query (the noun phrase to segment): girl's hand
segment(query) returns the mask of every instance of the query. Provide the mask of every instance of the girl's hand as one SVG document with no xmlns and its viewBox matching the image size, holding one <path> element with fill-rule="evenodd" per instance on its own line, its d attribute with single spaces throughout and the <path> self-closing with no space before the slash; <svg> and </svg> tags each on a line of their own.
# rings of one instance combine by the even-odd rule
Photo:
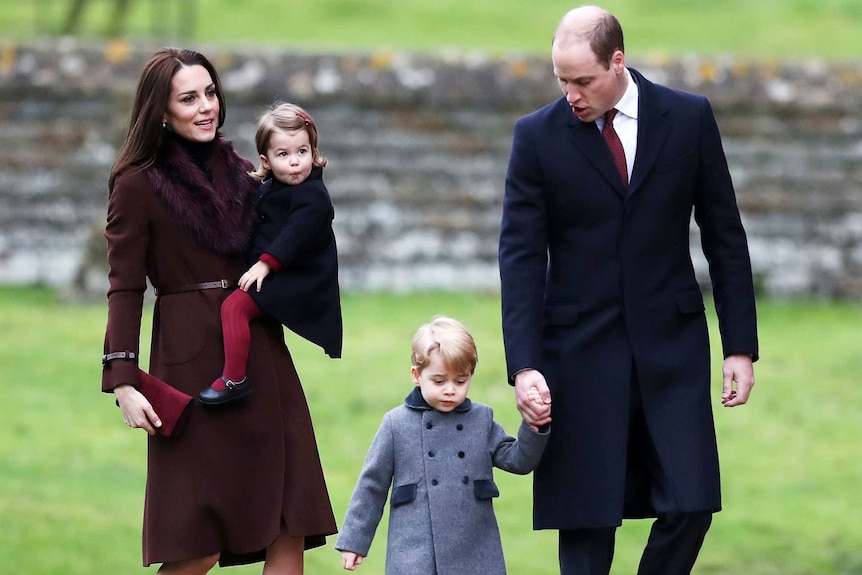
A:
<svg viewBox="0 0 862 575">
<path fill-rule="evenodd" d="M 242 275 L 238 283 L 238 285 L 242 290 L 247 292 L 252 286 L 256 284 L 256 291 L 260 291 L 263 280 L 270 273 L 270 266 L 262 261 L 258 261 L 247 271 Z"/>
</svg>

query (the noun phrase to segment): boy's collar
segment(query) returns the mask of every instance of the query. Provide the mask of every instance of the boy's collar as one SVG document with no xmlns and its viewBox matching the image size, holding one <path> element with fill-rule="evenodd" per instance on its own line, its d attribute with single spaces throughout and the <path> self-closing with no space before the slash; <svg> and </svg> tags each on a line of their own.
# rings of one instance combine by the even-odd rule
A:
<svg viewBox="0 0 862 575">
<path fill-rule="evenodd" d="M 433 409 L 427 402 L 421 394 L 421 390 L 419 386 L 415 386 L 409 395 L 405 399 L 405 405 L 410 408 L 424 410 L 431 410 Z M 464 402 L 452 410 L 454 412 L 465 412 L 470 410 L 472 406 L 472 402 L 469 398 L 465 398 Z"/>
</svg>

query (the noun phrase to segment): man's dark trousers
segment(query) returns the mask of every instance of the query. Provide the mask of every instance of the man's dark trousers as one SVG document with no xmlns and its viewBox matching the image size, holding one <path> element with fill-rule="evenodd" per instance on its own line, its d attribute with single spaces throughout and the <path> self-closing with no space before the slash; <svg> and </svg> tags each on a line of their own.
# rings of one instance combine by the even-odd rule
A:
<svg viewBox="0 0 862 575">
<path fill-rule="evenodd" d="M 712 520 L 712 511 L 696 512 L 660 512 L 652 527 L 647 545 L 642 556 L 637 575 L 689 575 L 696 560 Z M 559 530 L 559 558 L 561 575 L 609 575 L 614 553 L 615 527 L 608 528 Z M 674 506 L 668 480 L 662 469 L 644 417 L 636 366 L 633 365 L 630 395 L 629 455 L 642 459 L 651 476 L 653 501 L 660 510 Z"/>
</svg>

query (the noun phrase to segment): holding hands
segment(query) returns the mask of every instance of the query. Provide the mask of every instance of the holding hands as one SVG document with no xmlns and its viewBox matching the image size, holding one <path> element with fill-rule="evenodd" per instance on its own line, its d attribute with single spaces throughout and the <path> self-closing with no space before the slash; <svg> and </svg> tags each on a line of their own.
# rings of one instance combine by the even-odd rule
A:
<svg viewBox="0 0 862 575">
<path fill-rule="evenodd" d="M 515 374 L 515 383 L 516 405 L 524 421 L 536 431 L 540 426 L 551 423 L 551 394 L 544 377 L 538 370 L 528 369 Z"/>
</svg>

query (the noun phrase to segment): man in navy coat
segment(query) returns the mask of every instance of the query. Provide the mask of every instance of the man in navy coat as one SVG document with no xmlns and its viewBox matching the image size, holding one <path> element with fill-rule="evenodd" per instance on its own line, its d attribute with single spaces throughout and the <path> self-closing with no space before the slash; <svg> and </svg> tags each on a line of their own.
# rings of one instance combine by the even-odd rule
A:
<svg viewBox="0 0 862 575">
<path fill-rule="evenodd" d="M 728 408 L 746 403 L 754 383 L 753 364 L 758 354 L 754 292 L 749 252 L 716 122 L 707 99 L 656 85 L 625 65 L 622 28 L 614 16 L 596 6 L 584 6 L 566 13 L 555 32 L 551 60 L 564 97 L 517 121 L 506 182 L 499 251 L 503 328 L 509 377 L 515 388 L 518 408 L 527 423 L 538 426 L 553 419 L 553 433 L 534 477 L 534 529 L 559 529 L 559 556 L 562 575 L 607 575 L 612 562 L 615 530 L 624 518 L 656 517 L 639 569 L 638 575 L 689 574 L 715 512 L 721 508 L 717 449 L 710 396 L 710 353 L 703 298 L 695 277 L 689 247 L 690 220 L 693 212 L 709 267 L 724 356 L 722 404 Z M 547 401 L 543 407 L 526 399 L 529 388 L 536 387 Z"/>
</svg>

